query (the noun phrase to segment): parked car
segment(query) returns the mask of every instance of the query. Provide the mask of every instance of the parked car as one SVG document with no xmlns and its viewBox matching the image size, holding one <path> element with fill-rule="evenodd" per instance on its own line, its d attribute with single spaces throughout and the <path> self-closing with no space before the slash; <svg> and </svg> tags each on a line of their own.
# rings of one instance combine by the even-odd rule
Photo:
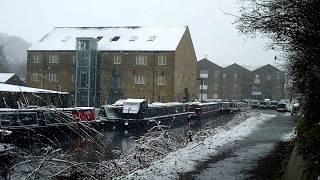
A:
<svg viewBox="0 0 320 180">
<path fill-rule="evenodd" d="M 251 100 L 250 102 L 249 100 L 249 105 L 250 103 L 251 108 L 256 109 L 254 108 L 258 108 L 259 105 L 257 100 Z"/>
<path fill-rule="evenodd" d="M 272 101 L 271 104 L 271 108 L 273 109 L 277 109 L 278 102 L 276 101 Z"/>
<path fill-rule="evenodd" d="M 261 109 L 266 109 L 268 107 L 268 103 L 265 101 L 261 101 L 259 106 L 257 107 Z"/>
<path fill-rule="evenodd" d="M 279 103 L 277 106 L 277 111 L 280 112 L 287 112 L 287 107 L 286 103 Z"/>
</svg>

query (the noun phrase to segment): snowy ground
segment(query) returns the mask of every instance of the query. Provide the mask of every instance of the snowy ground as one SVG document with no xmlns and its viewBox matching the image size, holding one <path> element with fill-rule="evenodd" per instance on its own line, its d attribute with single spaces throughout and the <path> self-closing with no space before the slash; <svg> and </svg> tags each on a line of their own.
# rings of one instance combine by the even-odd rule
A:
<svg viewBox="0 0 320 180">
<path fill-rule="evenodd" d="M 202 161 L 206 161 L 210 157 L 214 155 L 218 152 L 219 148 L 227 144 L 231 144 L 237 141 L 250 134 L 254 130 L 261 124 L 266 121 L 276 116 L 277 115 L 272 115 L 260 113 L 252 113 L 250 118 L 245 119 L 242 123 L 236 123 L 232 121 L 225 126 L 218 128 L 214 134 L 202 140 L 197 142 L 189 143 L 186 147 L 174 152 L 170 153 L 164 158 L 151 164 L 152 165 L 145 169 L 138 170 L 132 173 L 125 177 L 127 179 L 174 179 L 178 178 L 179 174 L 187 172 L 194 170 L 195 166 Z"/>
</svg>

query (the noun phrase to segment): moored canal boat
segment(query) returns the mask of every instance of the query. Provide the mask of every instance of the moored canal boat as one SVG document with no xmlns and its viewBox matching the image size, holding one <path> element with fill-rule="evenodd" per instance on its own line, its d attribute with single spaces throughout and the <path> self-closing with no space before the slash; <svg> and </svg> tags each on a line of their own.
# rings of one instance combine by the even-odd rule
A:
<svg viewBox="0 0 320 180">
<path fill-rule="evenodd" d="M 217 114 L 221 112 L 221 103 L 219 102 L 213 102 L 203 103 L 197 102 L 193 102 L 189 104 L 189 110 L 190 112 L 194 112 L 193 116 L 192 114 L 192 119 L 199 120 L 202 118 L 207 118 L 215 114 Z"/>
<path fill-rule="evenodd" d="M 26 139 L 30 140 L 31 139 L 36 142 L 35 138 L 42 138 L 45 140 L 52 141 L 52 139 L 61 140 L 65 140 L 72 137 L 72 136 L 81 135 L 82 129 L 83 129 L 89 126 L 84 125 L 83 120 L 74 118 L 74 116 L 71 109 L 67 109 L 43 108 L 35 107 L 37 108 L 23 108 L 19 109 L 3 108 L 0 109 L 0 128 L 4 131 L 8 131 L 13 132 L 9 135 L 5 137 L 7 138 L 0 140 L 4 142 L 8 142 L 20 145 L 27 143 Z M 86 108 L 82 108 L 83 111 Z M 80 111 L 74 110 L 78 112 Z M 85 133 L 89 133 L 89 131 Z"/>
<path fill-rule="evenodd" d="M 123 128 L 132 128 L 145 129 L 155 127 L 168 127 L 182 123 L 186 122 L 190 118 L 193 113 L 188 111 L 188 104 L 184 103 L 175 102 L 167 103 L 156 103 L 148 104 L 145 99 L 127 99 L 122 101 L 122 104 L 106 105 L 102 106 L 99 115 L 98 119 L 100 118 L 107 126 L 111 126 Z"/>
</svg>

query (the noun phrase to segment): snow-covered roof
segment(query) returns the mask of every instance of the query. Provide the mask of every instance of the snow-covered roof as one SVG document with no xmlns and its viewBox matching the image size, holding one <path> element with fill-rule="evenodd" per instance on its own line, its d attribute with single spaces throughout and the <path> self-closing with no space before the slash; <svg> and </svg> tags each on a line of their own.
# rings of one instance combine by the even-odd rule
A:
<svg viewBox="0 0 320 180">
<path fill-rule="evenodd" d="M 15 73 L 0 73 L 0 83 L 3 83 L 7 81 L 15 75 Z"/>
<path fill-rule="evenodd" d="M 124 99 L 123 103 L 141 103 L 147 101 L 144 99 L 135 99 L 129 98 L 125 100 Z"/>
<path fill-rule="evenodd" d="M 32 45 L 28 50 L 76 50 L 76 38 L 84 37 L 88 38 L 89 37 L 98 39 L 98 50 L 103 51 L 175 51 L 183 35 L 187 28 L 187 26 L 171 27 L 158 27 L 136 26 L 129 26 L 125 27 L 58 27 L 54 28 L 51 32 L 46 35 L 39 41 Z M 115 38 L 118 36 L 120 38 Z"/>
<path fill-rule="evenodd" d="M 69 94 L 66 92 L 56 91 L 43 89 L 27 87 L 25 86 L 12 85 L 10 84 L 0 83 L 0 92 L 4 92 L 21 93 L 19 92 L 26 93 L 43 93 L 60 94 Z"/>
<path fill-rule="evenodd" d="M 140 105 L 142 102 L 146 102 L 146 100 L 144 99 L 129 99 L 131 98 L 124 100 L 123 103 L 123 111 L 121 112 L 125 113 L 136 114 L 138 113 L 140 109 Z"/>
<path fill-rule="evenodd" d="M 240 65 L 243 67 L 251 71 L 253 71 L 263 66 L 264 65 Z"/>
<path fill-rule="evenodd" d="M 120 99 L 118 100 L 112 105 L 117 106 L 122 106 L 123 104 L 124 99 Z"/>
<path fill-rule="evenodd" d="M 183 105 L 183 103 L 177 102 L 162 103 L 160 102 L 155 102 L 151 104 L 150 103 L 149 107 L 156 107 L 167 106 L 165 107 L 176 106 Z"/>
</svg>

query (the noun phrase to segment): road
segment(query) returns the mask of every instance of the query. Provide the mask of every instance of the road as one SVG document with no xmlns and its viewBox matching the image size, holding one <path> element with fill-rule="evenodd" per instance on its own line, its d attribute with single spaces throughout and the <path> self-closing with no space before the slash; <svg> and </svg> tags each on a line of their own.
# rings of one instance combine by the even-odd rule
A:
<svg viewBox="0 0 320 180">
<path fill-rule="evenodd" d="M 240 140 L 233 143 L 220 148 L 215 156 L 208 158 L 210 159 L 197 165 L 196 170 L 180 175 L 180 179 L 227 179 L 247 179 L 250 177 L 247 173 L 251 168 L 255 166 L 257 160 L 267 155 L 272 151 L 277 143 L 281 141 L 283 136 L 287 134 L 293 130 L 295 126 L 295 121 L 293 117 L 291 117 L 289 113 L 278 113 L 274 111 L 270 110 L 261 110 L 261 112 L 269 114 L 274 114 L 277 116 L 266 121 L 262 124 L 249 135 L 245 137 Z"/>
</svg>

